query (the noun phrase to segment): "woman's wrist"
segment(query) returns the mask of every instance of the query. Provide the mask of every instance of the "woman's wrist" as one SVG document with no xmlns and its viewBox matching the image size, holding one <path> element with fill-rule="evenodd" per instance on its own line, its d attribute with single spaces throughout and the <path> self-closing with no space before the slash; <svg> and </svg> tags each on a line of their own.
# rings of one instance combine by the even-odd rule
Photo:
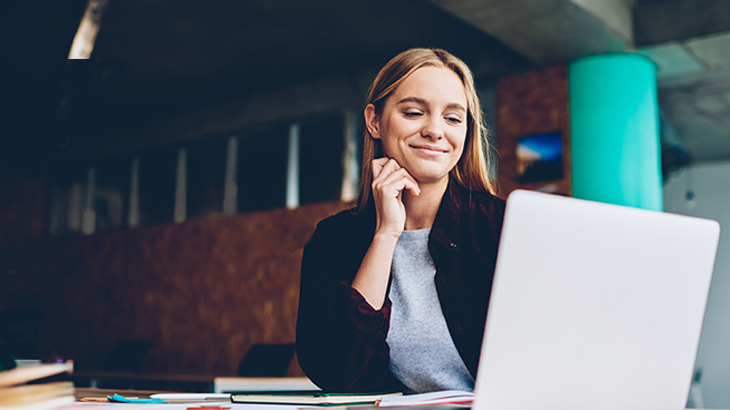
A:
<svg viewBox="0 0 730 410">
<path fill-rule="evenodd" d="M 402 231 L 389 230 L 385 229 L 377 229 L 373 238 L 373 243 L 388 244 L 392 244 L 394 247 L 400 236 Z"/>
</svg>

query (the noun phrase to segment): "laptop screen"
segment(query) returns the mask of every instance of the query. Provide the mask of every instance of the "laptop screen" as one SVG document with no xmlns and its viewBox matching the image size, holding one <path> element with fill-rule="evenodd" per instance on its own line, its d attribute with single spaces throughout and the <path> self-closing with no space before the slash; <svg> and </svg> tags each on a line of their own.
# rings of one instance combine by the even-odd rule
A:
<svg viewBox="0 0 730 410">
<path fill-rule="evenodd" d="M 504 224 L 475 389 L 475 409 L 649 409 L 684 409 L 689 391 L 719 236 L 719 225 L 712 221 L 525 191 L 516 191 L 508 198 Z"/>
</svg>

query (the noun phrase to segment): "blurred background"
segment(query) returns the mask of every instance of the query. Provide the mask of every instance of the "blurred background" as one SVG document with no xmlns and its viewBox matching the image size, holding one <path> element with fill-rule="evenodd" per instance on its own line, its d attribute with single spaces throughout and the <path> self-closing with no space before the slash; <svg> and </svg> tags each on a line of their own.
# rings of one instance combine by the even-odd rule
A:
<svg viewBox="0 0 730 410">
<path fill-rule="evenodd" d="M 75 361 L 82 374 L 225 375 L 261 374 L 241 360 L 256 345 L 277 346 L 287 359 L 277 375 L 302 375 L 290 350 L 280 348 L 294 342 L 301 250 L 319 220 L 351 205 L 357 191 L 364 97 L 378 69 L 394 55 L 411 47 L 442 47 L 464 60 L 473 71 L 490 133 L 492 168 L 504 196 L 517 187 L 571 195 L 575 170 L 571 166 L 572 65 L 591 56 L 642 56 L 653 68 L 649 85 L 656 108 L 658 189 L 664 211 L 713 218 L 730 227 L 730 2 L 723 0 L 375 0 L 364 1 L 218 0 L 203 2 L 184 0 L 59 0 L 34 2 L 10 0 L 0 4 L 0 119 L 0 336 L 17 358 L 48 359 L 58 356 Z M 730 244 L 725 233 L 720 246 L 697 364 L 696 390 L 706 408 L 730 407 Z M 82 20 L 98 28 L 89 59 L 68 59 Z M 545 141 L 556 141 L 550 153 L 557 159 L 547 174 L 529 170 Z"/>
</svg>

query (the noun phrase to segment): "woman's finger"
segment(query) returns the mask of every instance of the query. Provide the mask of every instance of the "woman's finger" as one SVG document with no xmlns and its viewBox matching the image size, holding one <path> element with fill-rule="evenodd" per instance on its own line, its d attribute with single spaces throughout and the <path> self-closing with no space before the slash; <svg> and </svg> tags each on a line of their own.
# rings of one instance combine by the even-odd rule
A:
<svg viewBox="0 0 730 410">
<path fill-rule="evenodd" d="M 386 176 L 396 170 L 401 168 L 397 161 L 390 158 L 384 157 L 374 160 L 373 161 L 373 178 L 375 179 L 382 175 L 382 176 Z"/>
<path fill-rule="evenodd" d="M 383 157 L 372 160 L 372 168 L 374 175 L 378 173 L 382 168 L 390 159 L 391 158 L 386 157 Z"/>
<path fill-rule="evenodd" d="M 404 188 L 409 190 L 413 196 L 419 196 L 421 192 L 420 187 L 416 181 L 411 177 L 404 186 Z"/>
<path fill-rule="evenodd" d="M 381 173 L 382 178 L 378 178 L 373 184 L 374 189 L 380 189 L 381 191 L 385 191 L 389 189 L 395 189 L 395 192 L 391 191 L 391 193 L 399 193 L 404 189 L 408 189 L 413 195 L 420 195 L 420 188 L 417 182 L 405 169 L 401 168 L 389 174 L 383 176 L 383 173 Z"/>
<path fill-rule="evenodd" d="M 382 170 L 385 165 L 389 160 L 387 157 L 382 157 L 384 158 L 379 158 L 372 161 L 372 169 L 373 177 L 374 179 L 378 177 L 382 171 Z"/>
</svg>

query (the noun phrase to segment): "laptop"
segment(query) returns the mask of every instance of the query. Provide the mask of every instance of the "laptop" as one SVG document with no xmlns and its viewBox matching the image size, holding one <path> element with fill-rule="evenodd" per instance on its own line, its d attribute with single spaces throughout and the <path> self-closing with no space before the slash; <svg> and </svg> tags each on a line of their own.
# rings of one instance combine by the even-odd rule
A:
<svg viewBox="0 0 730 410">
<path fill-rule="evenodd" d="M 472 407 L 476 410 L 580 410 L 684 409 L 687 402 L 719 237 L 720 225 L 715 221 L 605 204 L 529 191 L 514 191 L 508 200 Z"/>
</svg>

